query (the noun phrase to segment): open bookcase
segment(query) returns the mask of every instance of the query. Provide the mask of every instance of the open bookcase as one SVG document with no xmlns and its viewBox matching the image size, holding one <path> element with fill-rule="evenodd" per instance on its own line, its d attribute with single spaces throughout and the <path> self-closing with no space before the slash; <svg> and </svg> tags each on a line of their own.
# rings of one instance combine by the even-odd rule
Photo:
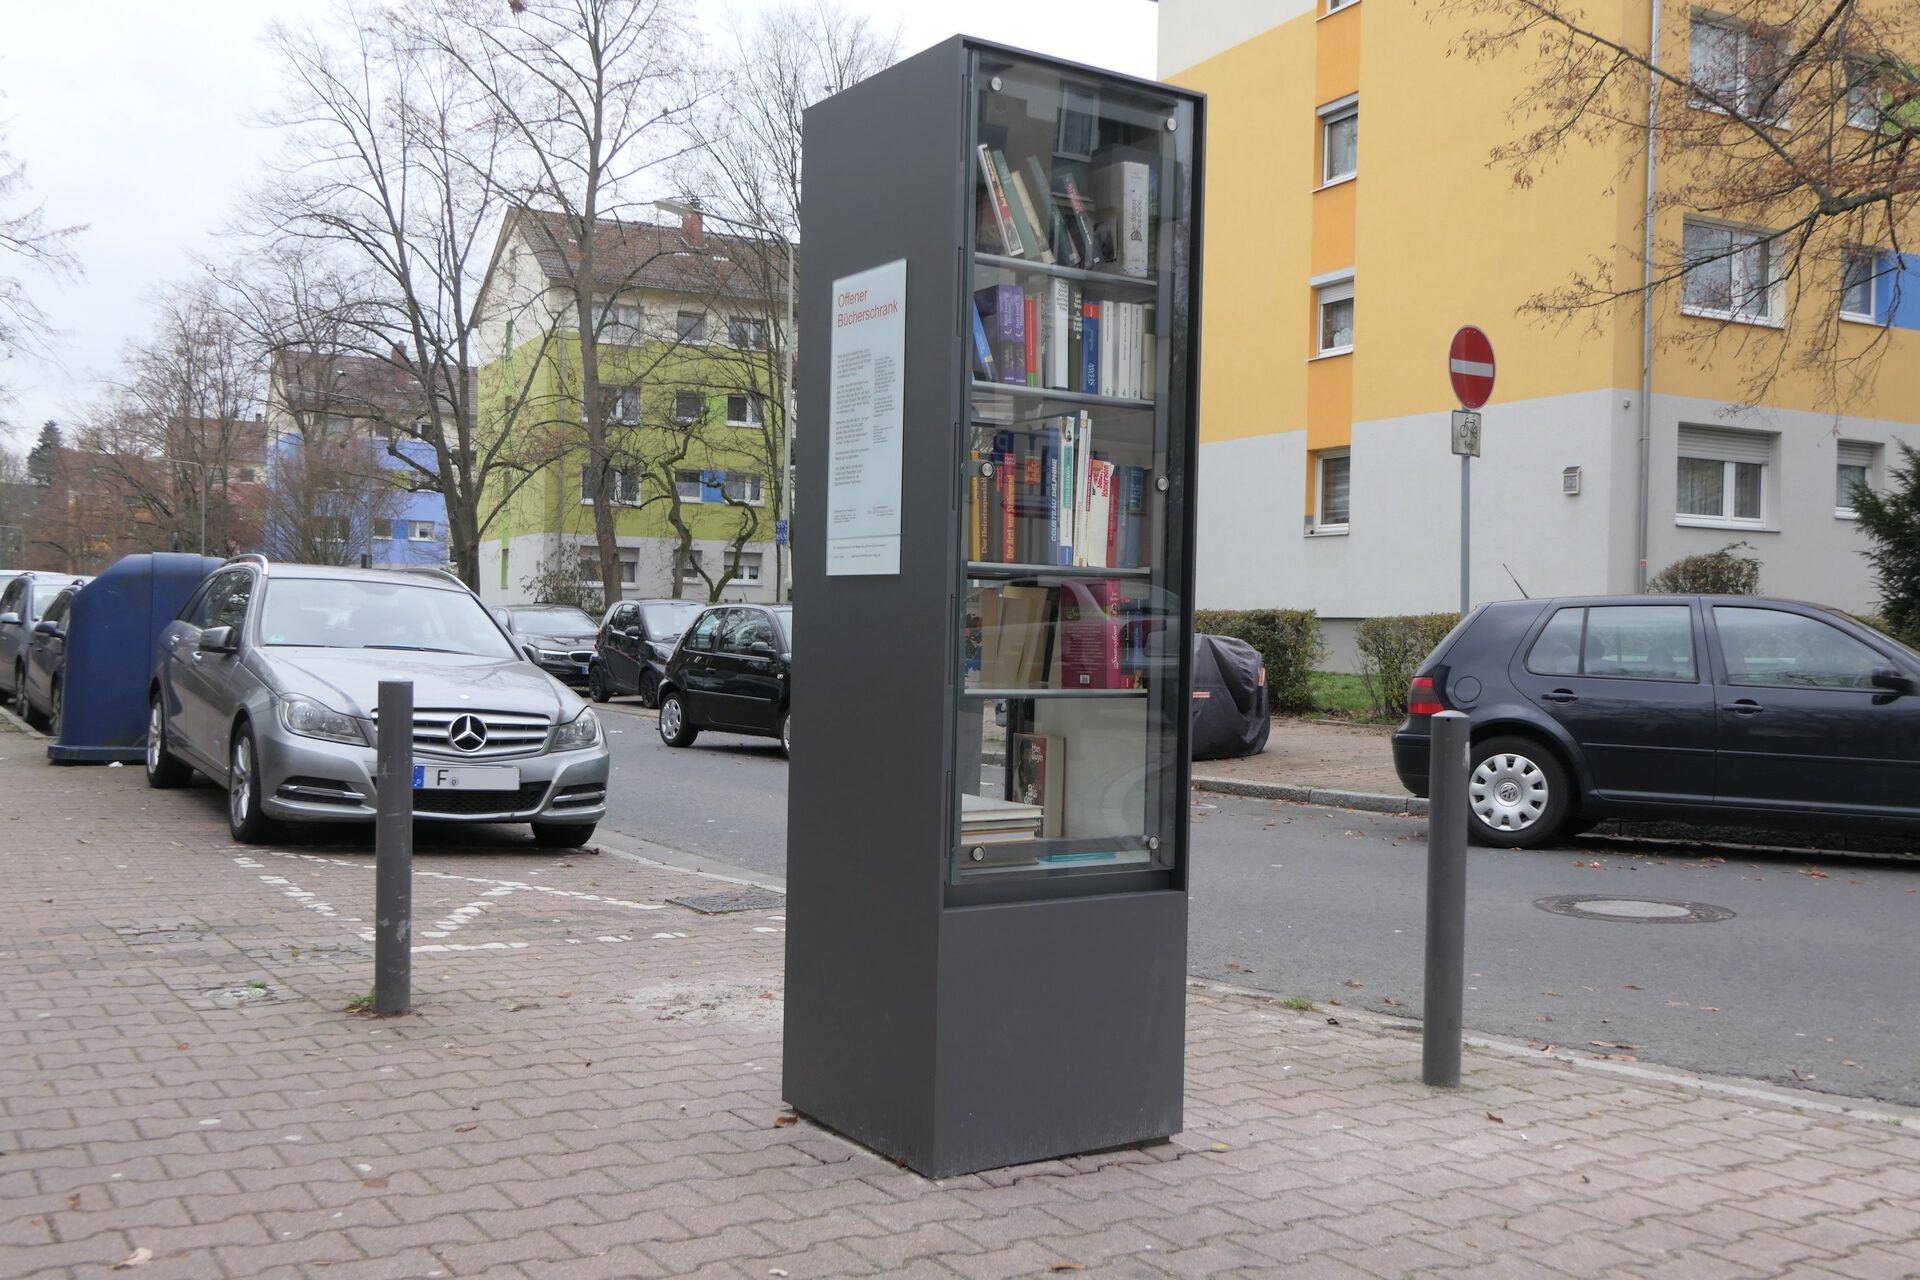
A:
<svg viewBox="0 0 1920 1280">
<path fill-rule="evenodd" d="M 801 353 L 796 522 L 796 734 L 790 781 L 785 1089 L 800 1111 L 934 1176 L 1167 1136 L 1181 1127 L 1192 556 L 1203 98 L 1182 90 L 956 37 L 820 103 L 806 114 L 800 300 Z"/>
</svg>

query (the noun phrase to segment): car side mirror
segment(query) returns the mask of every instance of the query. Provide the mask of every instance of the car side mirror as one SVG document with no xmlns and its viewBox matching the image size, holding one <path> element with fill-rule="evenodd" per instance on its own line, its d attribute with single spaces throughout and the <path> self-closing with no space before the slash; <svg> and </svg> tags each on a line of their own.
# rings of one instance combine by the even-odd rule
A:
<svg viewBox="0 0 1920 1280">
<path fill-rule="evenodd" d="M 762 640 L 755 640 L 748 645 L 748 651 L 756 655 L 772 656 L 775 652 L 773 646 L 770 642 Z"/>
<path fill-rule="evenodd" d="M 20 615 L 15 612 L 9 611 L 4 613 L 0 613 L 0 625 L 18 625 L 21 620 Z"/>
<path fill-rule="evenodd" d="M 237 652 L 238 644 L 234 628 L 227 626 L 217 626 L 201 631 L 196 646 L 200 651 L 224 654 Z"/>
<path fill-rule="evenodd" d="M 1888 690 L 1898 693 L 1910 693 L 1914 691 L 1915 681 L 1905 673 L 1891 666 L 1882 666 L 1874 669 L 1870 676 L 1870 682 L 1874 687 Z"/>
<path fill-rule="evenodd" d="M 34 625 L 35 634 L 50 636 L 59 636 L 63 634 L 63 629 L 58 622 L 44 620 Z"/>
<path fill-rule="evenodd" d="M 625 629 L 622 633 L 627 640 L 637 641 L 642 638 L 640 628 L 634 627 Z"/>
</svg>

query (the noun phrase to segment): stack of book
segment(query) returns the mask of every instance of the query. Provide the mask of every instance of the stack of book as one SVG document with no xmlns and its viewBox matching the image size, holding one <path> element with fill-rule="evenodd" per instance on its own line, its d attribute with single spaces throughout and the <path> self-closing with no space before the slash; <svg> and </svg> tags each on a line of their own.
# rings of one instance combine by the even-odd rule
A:
<svg viewBox="0 0 1920 1280">
<path fill-rule="evenodd" d="M 972 452 L 976 462 L 992 464 L 989 473 L 976 468 L 969 490 L 969 560 L 983 562 L 1106 568 L 1136 567 L 1145 563 L 1149 552 L 1149 488 L 1146 467 L 1116 462 L 1092 448 L 1094 426 L 1091 415 L 1083 411 L 1034 421 L 1030 430 L 1006 429 L 995 431 L 988 446 Z"/>
<path fill-rule="evenodd" d="M 1090 297 L 1081 285 L 1058 277 L 1027 284 L 999 283 L 975 291 L 973 323 L 973 370 L 975 381 L 1140 400 L 1154 397 L 1156 350 L 1153 304 Z"/>
<path fill-rule="evenodd" d="M 1030 842 L 1039 839 L 1045 814 L 1043 806 L 963 792 L 960 837 L 963 844 L 980 846 Z"/>
</svg>

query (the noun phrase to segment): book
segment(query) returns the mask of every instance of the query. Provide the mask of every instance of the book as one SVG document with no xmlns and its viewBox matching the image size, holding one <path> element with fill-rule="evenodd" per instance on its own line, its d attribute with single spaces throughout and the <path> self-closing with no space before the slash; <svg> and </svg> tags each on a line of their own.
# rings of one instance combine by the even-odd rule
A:
<svg viewBox="0 0 1920 1280">
<path fill-rule="evenodd" d="M 1046 350 L 1042 385 L 1051 389 L 1068 390 L 1071 385 L 1070 299 L 1071 289 L 1069 282 L 1061 278 L 1052 278 L 1047 283 L 1043 300 L 1044 307 L 1042 327 Z"/>
<path fill-rule="evenodd" d="M 1040 352 L 1039 296 L 1035 293 L 1027 293 L 1022 298 L 1024 334 L 1024 369 L 1026 386 L 1037 387 L 1041 385 Z"/>
<path fill-rule="evenodd" d="M 1014 221 L 1012 208 L 989 147 L 981 143 L 976 150 L 982 177 L 982 186 L 993 208 L 1001 251 L 1006 256 L 1023 256 L 1024 248 Z"/>
<path fill-rule="evenodd" d="M 1117 394 L 1114 354 L 1120 322 L 1120 305 L 1110 301 L 1102 304 L 1099 328 L 1097 383 L 1099 389 L 1098 394 L 1111 397 Z"/>
<path fill-rule="evenodd" d="M 1090 487 L 1090 472 L 1093 444 L 1093 425 L 1091 413 L 1080 411 L 1077 434 L 1078 451 L 1076 456 L 1074 542 L 1075 556 L 1073 563 L 1077 565 L 1089 565 L 1086 555 L 1088 547 L 1086 512 L 1087 497 Z"/>
<path fill-rule="evenodd" d="M 1084 265 L 1081 253 L 1070 232 L 1068 221 L 1054 197 L 1045 169 L 1036 157 L 1029 155 L 1026 160 L 1029 194 L 1042 205 L 1039 214 L 1049 240 L 1053 260 L 1076 268 Z"/>
<path fill-rule="evenodd" d="M 1015 195 L 1017 215 L 1024 215 L 1023 231 L 1030 226 L 1034 237 L 1033 242 L 1029 244 L 1027 256 L 1033 260 L 1048 264 L 1055 262 L 1057 256 L 1051 246 L 1050 228 L 1046 218 L 1045 188 L 1041 188 L 1038 200 L 1028 188 L 1026 178 L 1017 168 L 1009 173 Z"/>
<path fill-rule="evenodd" d="M 989 481 L 980 473 L 981 452 L 977 449 L 970 451 L 969 458 L 974 465 L 970 468 L 969 487 L 969 559 L 976 562 L 985 561 L 986 499 Z"/>
<path fill-rule="evenodd" d="M 1112 160 L 1093 170 L 1089 184 L 1099 212 L 1095 220 L 1095 234 L 1105 262 L 1113 263 L 1122 275 L 1148 277 L 1152 268 L 1149 240 L 1149 164 L 1136 160 Z"/>
<path fill-rule="evenodd" d="M 1081 510 L 1081 563 L 1089 567 L 1109 567 L 1108 538 L 1112 515 L 1112 497 L 1111 492 L 1113 464 L 1105 459 L 1089 457 L 1087 465 L 1087 486 Z"/>
<path fill-rule="evenodd" d="M 1064 688 L 1102 689 L 1126 688 L 1120 657 L 1121 619 L 1120 615 L 1121 583 L 1110 580 L 1064 582 L 1060 588 L 1061 676 Z"/>
<path fill-rule="evenodd" d="M 998 519 L 997 559 L 1004 563 L 1016 562 L 1016 541 L 1014 488 L 1015 470 L 1012 455 L 1003 453 L 996 456 L 994 476 L 998 503 Z"/>
<path fill-rule="evenodd" d="M 976 290 L 975 299 L 999 373 L 998 382 L 1015 385 L 1026 385 L 1024 294 L 1017 284 L 996 284 Z"/>
<path fill-rule="evenodd" d="M 1083 362 L 1083 330 L 1085 297 L 1083 286 L 1077 283 L 1070 283 L 1069 288 L 1068 360 L 1066 389 L 1079 390 L 1081 385 Z"/>
<path fill-rule="evenodd" d="M 1079 390 L 1086 394 L 1099 394 L 1101 389 L 1099 379 L 1099 359 L 1101 316 L 1102 305 L 1098 302 L 1090 299 L 1083 304 L 1083 358 Z"/>
<path fill-rule="evenodd" d="M 1024 733 L 1009 734 L 1009 800 L 1042 808 L 1040 838 L 1053 839 L 1063 836 L 1065 744 L 1063 737 Z"/>
<path fill-rule="evenodd" d="M 984 322 L 976 303 L 972 310 L 973 368 L 976 377 L 988 381 L 994 381 L 997 376 L 996 365 Z"/>
<path fill-rule="evenodd" d="M 1017 175 L 1011 170 L 1003 153 L 994 149 L 989 156 L 1009 207 L 1014 233 L 1024 248 L 1021 256 L 1038 259 L 1039 238 L 1029 219 L 1014 182 Z"/>
<path fill-rule="evenodd" d="M 1043 446 L 1044 468 L 1044 488 L 1046 508 L 1046 537 L 1042 555 L 1036 558 L 1035 563 L 1058 564 L 1061 538 L 1061 459 L 1062 443 L 1060 426 L 1057 420 L 1050 420 L 1044 429 L 1045 442 Z"/>
<path fill-rule="evenodd" d="M 976 190 L 975 249 L 980 252 L 994 254 L 1005 254 L 1005 244 L 999 221 L 998 212 L 991 193 L 983 182 Z"/>
<path fill-rule="evenodd" d="M 1083 195 L 1079 185 L 1071 173 L 1062 173 L 1061 190 L 1066 199 L 1068 220 L 1080 243 L 1085 266 L 1090 268 L 1105 261 L 1093 223 L 1093 207 Z"/>
<path fill-rule="evenodd" d="M 1062 566 L 1074 565 L 1075 488 L 1078 446 L 1077 416 L 1067 415 L 1058 419 L 1061 441 L 1059 538 L 1055 563 Z"/>
</svg>

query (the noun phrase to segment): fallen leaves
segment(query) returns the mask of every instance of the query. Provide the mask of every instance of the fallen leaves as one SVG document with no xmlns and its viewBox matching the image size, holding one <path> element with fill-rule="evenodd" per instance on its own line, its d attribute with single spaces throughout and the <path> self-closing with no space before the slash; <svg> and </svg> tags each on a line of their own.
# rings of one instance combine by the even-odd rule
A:
<svg viewBox="0 0 1920 1280">
<path fill-rule="evenodd" d="M 1505 1121 L 1502 1117 L 1489 1111 L 1486 1114 L 1487 1119 L 1491 1122 L 1504 1125 Z"/>
<path fill-rule="evenodd" d="M 384 1177 L 370 1177 L 362 1180 L 362 1185 L 370 1189 L 383 1189 L 387 1188 L 389 1184 L 389 1180 Z"/>
<path fill-rule="evenodd" d="M 1060 1262 L 1052 1265 L 1050 1270 L 1057 1273 L 1064 1272 L 1077 1272 L 1086 1270 L 1086 1265 L 1074 1262 Z"/>
<path fill-rule="evenodd" d="M 774 1127 L 784 1128 L 793 1126 L 797 1124 L 798 1118 L 797 1114 L 787 1113 L 776 1117 L 774 1121 Z"/>
<path fill-rule="evenodd" d="M 1644 988 L 1632 983 L 1623 984 L 1625 990 L 1641 990 Z"/>
<path fill-rule="evenodd" d="M 1827 872 L 1818 868 L 1813 866 L 1801 869 L 1800 874 L 1811 878 L 1820 879 L 1825 879 L 1830 878 Z"/>
<path fill-rule="evenodd" d="M 1360 981 L 1352 979 L 1344 980 L 1343 985 L 1352 988 L 1361 988 L 1365 985 Z"/>
<path fill-rule="evenodd" d="M 126 1258 L 112 1265 L 110 1269 L 115 1271 L 133 1268 L 145 1264 L 151 1260 L 153 1256 L 151 1248 L 141 1247 L 136 1249 Z"/>
<path fill-rule="evenodd" d="M 1634 1050 L 1646 1048 L 1645 1044 L 1640 1044 L 1621 1042 L 1609 1042 L 1594 1040 L 1588 1043 L 1594 1047 L 1623 1050 Z"/>
<path fill-rule="evenodd" d="M 476 1130 L 478 1127 L 477 1123 L 470 1122 L 455 1126 L 454 1132 L 459 1133 L 464 1133 Z"/>
</svg>

